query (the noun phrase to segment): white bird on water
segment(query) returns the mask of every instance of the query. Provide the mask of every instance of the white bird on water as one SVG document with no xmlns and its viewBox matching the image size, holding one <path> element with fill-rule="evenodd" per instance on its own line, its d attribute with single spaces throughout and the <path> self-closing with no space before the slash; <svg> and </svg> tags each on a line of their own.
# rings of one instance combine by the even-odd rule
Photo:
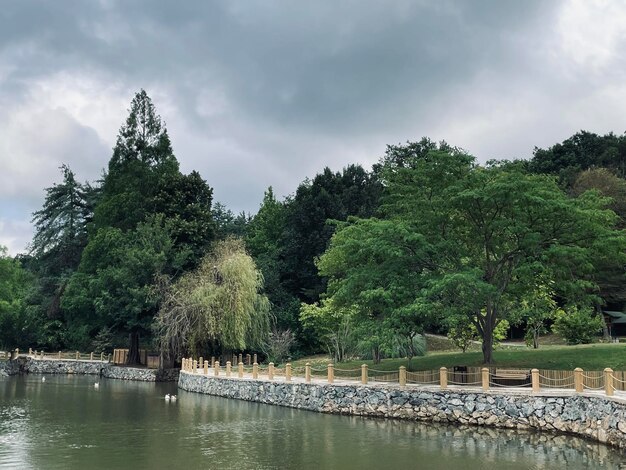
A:
<svg viewBox="0 0 626 470">
<path fill-rule="evenodd" d="M 95 389 L 99 389 L 99 382 L 95 382 L 97 383 L 94 383 L 94 387 Z"/>
<path fill-rule="evenodd" d="M 46 380 L 45 376 L 43 377 L 42 378 L 42 382 L 45 382 Z"/>
<path fill-rule="evenodd" d="M 165 401 L 170 401 L 171 397 L 170 394 L 166 394 L 165 397 Z"/>
<path fill-rule="evenodd" d="M 175 395 L 171 395 L 171 401 L 175 401 L 177 400 L 177 396 Z"/>
</svg>

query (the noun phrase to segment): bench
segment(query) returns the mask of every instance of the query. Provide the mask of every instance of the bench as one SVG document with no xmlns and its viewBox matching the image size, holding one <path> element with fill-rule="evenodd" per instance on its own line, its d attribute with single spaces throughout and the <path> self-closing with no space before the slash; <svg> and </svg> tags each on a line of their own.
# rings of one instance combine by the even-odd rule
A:
<svg viewBox="0 0 626 470">
<path fill-rule="evenodd" d="M 530 371 L 526 370 L 512 369 L 508 369 L 496 368 L 494 373 L 492 375 L 492 380 L 495 384 L 508 386 L 525 385 L 531 383 L 531 376 Z"/>
</svg>

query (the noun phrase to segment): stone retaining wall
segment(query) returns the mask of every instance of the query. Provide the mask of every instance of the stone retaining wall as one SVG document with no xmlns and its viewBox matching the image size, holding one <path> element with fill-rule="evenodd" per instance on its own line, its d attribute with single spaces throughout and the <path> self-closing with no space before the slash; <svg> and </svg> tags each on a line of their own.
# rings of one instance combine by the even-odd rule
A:
<svg viewBox="0 0 626 470">
<path fill-rule="evenodd" d="M 108 378 L 154 382 L 177 381 L 179 369 L 169 369 L 163 370 L 127 367 L 123 367 L 100 361 L 76 360 L 36 359 L 26 356 L 20 356 L 14 360 L 0 361 L 0 376 L 15 375 L 22 373 L 45 374 L 67 374 L 96 375 Z"/>
<path fill-rule="evenodd" d="M 155 382 L 170 382 L 178 380 L 179 369 L 167 369 L 163 370 L 151 369 L 142 369 L 116 366 L 112 365 L 106 365 L 108 366 L 102 369 L 102 376 L 107 378 L 142 381 Z"/>
<path fill-rule="evenodd" d="M 179 388 L 187 391 L 327 413 L 476 425 L 504 428 L 557 431 L 577 435 L 626 449 L 626 405 L 617 401 L 605 398 L 580 395 L 566 395 L 562 396 L 496 392 L 473 392 L 465 390 L 440 390 L 413 388 L 402 389 L 392 386 L 270 382 L 266 380 L 234 379 L 191 374 L 182 371 L 179 378 Z"/>
</svg>

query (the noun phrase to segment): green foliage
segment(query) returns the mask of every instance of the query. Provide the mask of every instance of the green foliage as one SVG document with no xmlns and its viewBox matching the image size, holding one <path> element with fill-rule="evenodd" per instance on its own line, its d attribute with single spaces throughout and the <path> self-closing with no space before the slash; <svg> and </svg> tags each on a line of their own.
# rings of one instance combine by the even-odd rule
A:
<svg viewBox="0 0 626 470">
<path fill-rule="evenodd" d="M 340 362 L 344 361 L 354 352 L 355 342 L 353 327 L 353 317 L 355 312 L 351 309 L 341 308 L 334 305 L 333 301 L 324 299 L 321 304 L 308 304 L 302 303 L 300 310 L 300 318 L 307 334 L 314 335 L 316 340 L 324 347 L 335 362 Z"/>
<path fill-rule="evenodd" d="M 600 260 L 623 262 L 626 239 L 623 233 L 613 230 L 616 218 L 613 212 L 604 208 L 607 201 L 593 193 L 586 193 L 575 199 L 568 197 L 550 177 L 525 174 L 519 165 L 493 164 L 484 168 L 475 166 L 473 158 L 455 149 L 448 152 L 432 151 L 409 158 L 401 165 L 383 165 L 382 172 L 386 190 L 381 211 L 385 218 L 360 220 L 341 227 L 318 264 L 321 274 L 329 277 L 329 294 L 341 305 L 353 304 L 371 318 L 391 319 L 403 313 L 413 315 L 413 325 L 427 324 L 429 312 L 443 312 L 445 316 L 438 321 L 473 323 L 482 339 L 485 363 L 491 363 L 495 329 L 502 320 L 518 322 L 520 314 L 519 304 L 529 292 L 536 291 L 544 278 L 553 282 L 558 295 L 576 302 L 594 301 L 595 268 Z"/>
<path fill-rule="evenodd" d="M 236 215 L 222 203 L 216 202 L 211 210 L 212 216 L 216 228 L 215 239 L 222 240 L 231 236 L 242 238 L 246 235 L 247 226 L 252 218 L 243 211 Z"/>
<path fill-rule="evenodd" d="M 269 303 L 262 293 L 263 281 L 261 273 L 257 270 L 253 260 L 246 252 L 242 240 L 231 238 L 217 243 L 212 251 L 203 258 L 197 269 L 184 275 L 172 284 L 166 281 L 162 287 L 163 299 L 154 327 L 159 341 L 160 349 L 170 357 L 177 358 L 188 352 L 197 352 L 207 348 L 214 353 L 243 350 L 247 348 L 260 348 L 266 340 L 269 330 Z"/>
<path fill-rule="evenodd" d="M 592 342 L 602 330 L 603 326 L 603 319 L 598 315 L 594 314 L 592 309 L 588 308 L 583 308 L 571 307 L 565 310 L 560 309 L 556 312 L 555 321 L 552 328 L 554 332 L 565 339 L 569 345 L 580 344 L 587 344 Z"/>
<path fill-rule="evenodd" d="M 29 341 L 35 339 L 36 328 L 30 311 L 26 308 L 25 300 L 33 281 L 32 276 L 22 268 L 19 262 L 9 257 L 5 247 L 0 246 L 0 347 L 4 349 L 27 346 Z"/>
<path fill-rule="evenodd" d="M 140 223 L 134 231 L 123 231 L 117 228 L 103 228 L 99 230 L 86 247 L 79 270 L 72 278 L 62 299 L 62 307 L 68 314 L 72 328 L 76 329 L 74 342 L 81 338 L 82 343 L 89 343 L 89 339 L 104 327 L 109 327 L 116 331 L 134 331 L 149 334 L 153 316 L 156 312 L 158 299 L 154 294 L 153 286 L 156 276 L 161 274 L 170 262 L 173 255 L 171 233 L 168 225 L 161 216 L 156 216 L 145 223 Z"/>
<path fill-rule="evenodd" d="M 138 362 L 139 335 L 149 335 L 159 300 L 154 287 L 157 276 L 167 275 L 175 278 L 195 267 L 213 240 L 215 229 L 211 211 L 212 190 L 196 171 L 186 175 L 181 174 L 167 132 L 146 92 L 142 90 L 134 96 L 125 125 L 121 127 L 103 184 L 101 197 L 95 209 L 94 220 L 78 271 L 72 277 L 63 295 L 61 306 L 68 312 L 70 345 L 88 344 L 93 336 L 103 328 L 111 328 L 115 334 L 130 333 L 129 363 Z"/>
<path fill-rule="evenodd" d="M 579 171 L 594 167 L 603 167 L 611 169 L 622 178 L 626 177 L 626 135 L 616 135 L 612 133 L 602 136 L 586 131 L 580 131 L 564 141 L 546 149 L 535 148 L 534 156 L 530 163 L 529 168 L 532 172 L 559 175 L 562 181 L 570 186 Z"/>
<path fill-rule="evenodd" d="M 447 336 L 464 354 L 473 342 L 480 342 L 482 338 L 476 327 L 476 321 L 469 321 L 464 318 L 457 322 L 455 326 L 451 327 Z M 501 320 L 494 329 L 493 334 L 493 347 L 497 346 L 499 342 L 505 339 L 510 326 L 509 322 L 506 320 Z"/>
<path fill-rule="evenodd" d="M 307 180 L 300 185 L 292 199 L 288 200 L 285 225 L 280 242 L 282 254 L 281 278 L 286 289 L 302 301 L 309 303 L 318 301 L 320 295 L 326 288 L 324 279 L 318 276 L 314 260 L 325 251 L 336 227 L 327 221 L 345 221 L 350 216 L 370 217 L 378 206 L 380 184 L 377 178 L 357 165 L 350 165 L 340 173 L 334 173 L 327 167 L 311 181 Z"/>
</svg>

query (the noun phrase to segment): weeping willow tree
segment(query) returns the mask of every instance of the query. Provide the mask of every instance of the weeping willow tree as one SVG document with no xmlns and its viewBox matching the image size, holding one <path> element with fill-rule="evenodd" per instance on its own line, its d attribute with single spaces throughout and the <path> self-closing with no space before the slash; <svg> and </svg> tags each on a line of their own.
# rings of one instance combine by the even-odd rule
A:
<svg viewBox="0 0 626 470">
<path fill-rule="evenodd" d="M 183 276 L 173 284 L 163 279 L 160 286 L 164 299 L 156 319 L 154 326 L 160 349 L 165 360 L 174 360 L 188 353 L 212 353 L 217 355 L 230 351 L 260 348 L 268 336 L 270 320 L 270 305 L 266 296 L 262 294 L 263 278 L 252 259 L 246 252 L 242 240 L 230 238 L 216 243 L 211 252 L 204 257 L 197 269 Z"/>
</svg>

